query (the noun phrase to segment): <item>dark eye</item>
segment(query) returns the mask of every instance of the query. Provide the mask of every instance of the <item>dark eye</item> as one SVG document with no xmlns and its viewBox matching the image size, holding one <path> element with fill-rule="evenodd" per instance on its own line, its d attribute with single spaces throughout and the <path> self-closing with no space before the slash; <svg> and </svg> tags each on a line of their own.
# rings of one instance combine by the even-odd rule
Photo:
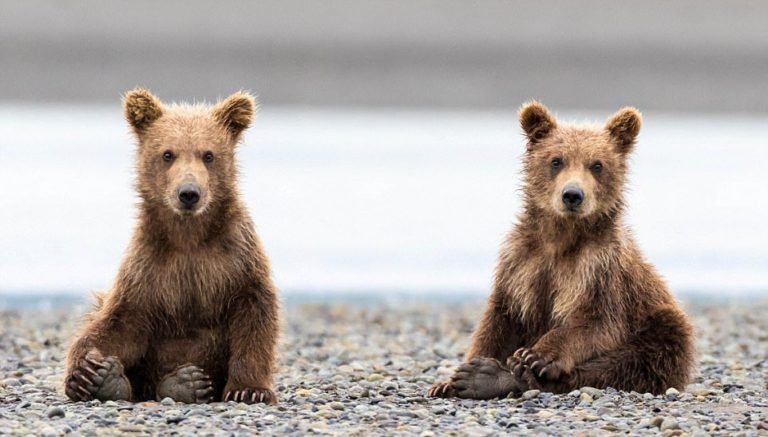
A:
<svg viewBox="0 0 768 437">
<path fill-rule="evenodd" d="M 553 158 L 551 162 L 551 167 L 554 169 L 559 169 L 562 167 L 563 163 L 563 162 L 561 158 Z"/>
<path fill-rule="evenodd" d="M 602 163 L 598 161 L 590 165 L 590 170 L 595 173 L 600 173 L 603 169 L 603 165 Z"/>
<path fill-rule="evenodd" d="M 211 152 L 209 151 L 204 153 L 203 158 L 204 162 L 209 163 L 213 162 L 214 158 L 214 154 Z"/>
<path fill-rule="evenodd" d="M 173 154 L 170 150 L 168 150 L 164 152 L 162 156 L 164 161 L 169 162 L 173 159 L 174 155 Z"/>
</svg>

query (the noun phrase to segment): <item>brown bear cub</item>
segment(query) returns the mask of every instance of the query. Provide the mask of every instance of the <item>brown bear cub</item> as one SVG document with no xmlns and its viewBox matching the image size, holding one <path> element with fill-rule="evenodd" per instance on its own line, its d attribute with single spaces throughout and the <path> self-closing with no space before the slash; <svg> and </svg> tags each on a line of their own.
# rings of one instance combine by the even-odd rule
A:
<svg viewBox="0 0 768 437">
<path fill-rule="evenodd" d="M 694 366 L 694 336 L 692 326 L 653 267 L 644 259 L 624 221 L 624 190 L 629 158 L 641 125 L 641 115 L 633 108 L 624 108 L 609 119 L 603 128 L 561 125 L 542 104 L 529 103 L 520 110 L 520 122 L 528 141 L 524 161 L 524 212 L 501 248 L 493 289 L 485 313 L 475 331 L 467 360 L 448 381 L 433 385 L 430 396 L 484 399 L 502 397 L 529 389 L 563 393 L 586 386 L 642 392 L 660 393 L 671 387 L 682 388 L 688 382 Z"/>
<path fill-rule="evenodd" d="M 137 138 L 137 188 L 140 198 L 138 225 L 111 290 L 98 298 L 95 309 L 86 316 L 84 327 L 69 349 L 64 391 L 71 400 L 147 400 L 168 397 L 184 403 L 202 403 L 214 400 L 275 403 L 277 399 L 272 389 L 272 374 L 275 366 L 279 319 L 278 298 L 265 252 L 237 191 L 235 149 L 255 113 L 255 101 L 249 94 L 237 93 L 214 106 L 165 105 L 146 90 L 136 89 L 124 97 L 124 113 Z"/>
</svg>

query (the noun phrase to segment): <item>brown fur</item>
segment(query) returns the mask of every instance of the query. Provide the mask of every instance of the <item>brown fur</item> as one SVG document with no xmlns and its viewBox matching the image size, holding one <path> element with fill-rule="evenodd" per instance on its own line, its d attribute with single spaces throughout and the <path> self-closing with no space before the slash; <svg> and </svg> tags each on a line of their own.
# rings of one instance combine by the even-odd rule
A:
<svg viewBox="0 0 768 437">
<path fill-rule="evenodd" d="M 270 401 L 276 400 L 271 388 L 276 359 L 275 350 L 279 328 L 277 291 L 272 281 L 269 262 L 237 190 L 235 150 L 255 111 L 254 99 L 246 93 L 237 93 L 212 108 L 202 105 L 164 105 L 148 91 L 139 89 L 128 93 L 124 100 L 125 115 L 137 138 L 137 190 L 141 198 L 138 224 L 111 290 L 97 300 L 96 308 L 87 315 L 82 330 L 72 345 L 67 360 L 67 382 L 71 381 L 75 370 L 87 354 L 98 357 L 116 356 L 124 366 L 135 400 L 154 399 L 157 382 L 180 365 L 191 363 L 202 368 L 210 377 L 217 398 L 244 390 L 265 392 Z M 194 210 L 181 209 L 176 191 L 180 184 L 191 180 L 201 187 L 201 199 Z M 162 158 L 166 150 L 173 153 L 170 163 Z M 205 152 L 213 152 L 213 162 L 205 162 Z M 67 393 L 74 401 L 80 398 L 66 386 Z"/>
<path fill-rule="evenodd" d="M 603 128 L 561 125 L 543 105 L 534 102 L 526 105 L 520 110 L 520 121 L 528 140 L 524 164 L 525 207 L 519 222 L 507 236 L 500 253 L 493 291 L 484 315 L 476 329 L 468 356 L 469 361 L 482 357 L 498 359 L 500 369 L 513 370 L 523 385 L 554 392 L 566 392 L 584 386 L 660 393 L 670 387 L 683 388 L 689 380 L 694 365 L 694 336 L 690 323 L 653 267 L 644 258 L 623 221 L 624 190 L 628 159 L 641 125 L 640 114 L 632 108 L 624 108 L 611 118 Z M 566 185 L 583 188 L 584 201 L 576 212 L 567 210 L 561 198 Z M 453 381 L 439 384 L 430 392 L 434 395 L 457 395 Z M 475 364 L 465 366 L 458 379 L 471 377 L 473 366 L 488 365 L 487 361 L 477 360 Z M 558 169 L 552 168 L 555 157 L 563 162 Z M 597 171 L 596 162 L 602 163 L 602 171 Z M 464 380 L 459 386 L 473 385 Z"/>
</svg>

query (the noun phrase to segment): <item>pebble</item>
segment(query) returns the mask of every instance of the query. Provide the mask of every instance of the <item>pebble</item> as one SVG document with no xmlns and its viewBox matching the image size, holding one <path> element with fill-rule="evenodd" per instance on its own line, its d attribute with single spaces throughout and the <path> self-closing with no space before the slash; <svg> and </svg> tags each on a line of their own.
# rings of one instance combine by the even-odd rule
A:
<svg viewBox="0 0 768 437">
<path fill-rule="evenodd" d="M 52 418 L 65 417 L 66 413 L 65 412 L 62 408 L 57 406 L 53 406 L 48 408 L 45 413 L 48 418 Z"/>
<path fill-rule="evenodd" d="M 541 390 L 537 390 L 533 389 L 535 390 L 530 390 L 526 391 L 522 394 L 522 398 L 526 400 L 530 400 L 535 398 L 539 396 Z"/>
<path fill-rule="evenodd" d="M 673 418 L 665 418 L 661 423 L 659 426 L 660 431 L 679 429 L 680 427 L 677 421 Z"/>
<path fill-rule="evenodd" d="M 670 389 L 667 389 L 665 394 L 668 400 L 677 400 L 680 394 L 680 393 L 677 389 L 673 388 L 668 388 Z"/>
<path fill-rule="evenodd" d="M 174 406 L 176 403 L 173 399 L 169 397 L 166 397 L 161 400 L 160 404 L 164 406 Z"/>
</svg>

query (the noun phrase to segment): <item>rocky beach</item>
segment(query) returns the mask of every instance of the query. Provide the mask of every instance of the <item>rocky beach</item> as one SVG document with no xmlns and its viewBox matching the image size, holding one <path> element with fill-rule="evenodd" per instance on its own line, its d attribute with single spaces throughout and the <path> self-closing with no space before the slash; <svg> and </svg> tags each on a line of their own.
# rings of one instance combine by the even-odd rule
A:
<svg viewBox="0 0 768 437">
<path fill-rule="evenodd" d="M 258 434 L 378 435 L 489 435 L 507 432 L 553 435 L 768 435 L 768 300 L 709 301 L 689 300 L 684 303 L 698 330 L 699 372 L 690 386 L 660 395 L 588 388 L 561 395 L 528 391 L 522 398 L 484 401 L 430 399 L 425 392 L 434 381 L 446 378 L 460 362 L 474 324 L 482 308 L 481 296 L 459 299 L 419 299 L 383 301 L 360 301 L 338 298 L 325 303 L 289 303 L 285 305 L 280 368 L 275 383 L 280 402 L 274 406 L 221 403 L 188 406 L 166 399 L 155 402 L 71 402 L 62 394 L 63 364 L 67 344 L 84 306 L 57 305 L 55 309 L 40 310 L 32 307 L 0 310 L 0 435 L 67 435 L 162 434 L 243 435 Z"/>
</svg>

